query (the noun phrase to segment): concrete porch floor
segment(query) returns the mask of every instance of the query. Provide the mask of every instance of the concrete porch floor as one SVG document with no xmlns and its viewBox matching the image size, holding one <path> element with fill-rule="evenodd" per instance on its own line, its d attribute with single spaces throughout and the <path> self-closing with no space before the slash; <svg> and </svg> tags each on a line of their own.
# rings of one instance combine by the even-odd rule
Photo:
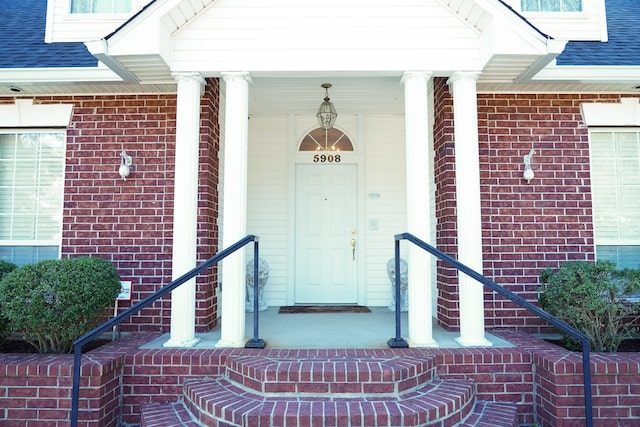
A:
<svg viewBox="0 0 640 427">
<path fill-rule="evenodd" d="M 330 348 L 357 348 L 361 349 L 374 348 L 388 348 L 387 341 L 395 336 L 395 314 L 384 307 L 369 307 L 372 313 L 323 313 L 301 314 L 278 314 L 279 307 L 271 307 L 259 313 L 259 338 L 265 340 L 268 348 L 305 349 Z M 455 340 L 460 333 L 446 331 L 434 322 L 432 335 L 440 348 L 462 348 Z M 204 349 L 214 348 L 220 337 L 220 324 L 210 332 L 195 334 L 201 340 L 193 347 Z M 514 345 L 503 339 L 488 333 L 486 337 L 494 348 L 514 347 Z M 163 344 L 169 340 L 168 333 L 140 347 L 146 349 L 163 348 Z M 246 338 L 253 338 L 253 313 L 246 313 Z M 406 339 L 407 321 L 407 313 L 402 313 L 402 336 Z"/>
</svg>

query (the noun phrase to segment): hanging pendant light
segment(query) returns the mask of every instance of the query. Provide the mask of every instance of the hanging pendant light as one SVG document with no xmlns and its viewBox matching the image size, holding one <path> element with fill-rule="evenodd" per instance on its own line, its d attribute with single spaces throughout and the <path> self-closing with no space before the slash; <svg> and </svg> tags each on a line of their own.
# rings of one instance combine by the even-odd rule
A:
<svg viewBox="0 0 640 427">
<path fill-rule="evenodd" d="M 328 94 L 328 90 L 332 85 L 328 83 L 321 84 L 321 87 L 325 88 L 325 96 L 324 100 L 318 109 L 316 116 L 319 124 L 323 129 L 327 130 L 333 128 L 337 117 L 337 113 L 335 107 L 330 101 Z"/>
</svg>

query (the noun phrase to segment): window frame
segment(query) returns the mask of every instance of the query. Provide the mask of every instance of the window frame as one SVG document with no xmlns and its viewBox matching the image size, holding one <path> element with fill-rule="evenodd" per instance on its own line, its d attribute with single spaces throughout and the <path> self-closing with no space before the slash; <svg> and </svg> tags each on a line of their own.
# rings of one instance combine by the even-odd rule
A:
<svg viewBox="0 0 640 427">
<path fill-rule="evenodd" d="M 55 260 L 61 257 L 62 245 L 62 235 L 64 219 L 64 203 L 65 181 L 66 160 L 67 128 L 53 128 L 49 127 L 43 128 L 35 127 L 33 128 L 29 127 L 27 128 L 0 128 L 0 135 L 12 135 L 17 139 L 19 135 L 30 134 L 55 134 L 60 136 L 62 143 L 61 152 L 62 152 L 60 168 L 58 176 L 61 182 L 58 206 L 60 210 L 56 213 L 59 217 L 59 221 L 56 225 L 57 229 L 54 239 L 0 239 L 0 248 L 48 248 L 57 247 Z M 7 261 L 20 265 L 20 262 L 16 262 L 15 259 L 4 259 Z M 36 159 L 39 163 L 42 157 L 40 156 Z M 15 216 L 12 212 L 9 216 L 12 218 Z M 53 258 L 43 258 L 35 260 L 51 259 Z"/>
<path fill-rule="evenodd" d="M 566 2 L 571 0 L 557 0 L 559 5 L 559 10 L 541 10 L 541 0 L 537 0 L 538 5 L 538 9 L 525 9 L 525 3 L 527 3 L 527 0 L 520 0 L 520 12 L 528 14 L 528 13 L 537 14 L 555 14 L 559 13 L 566 14 L 582 14 L 585 10 L 585 0 L 580 0 L 580 5 L 579 10 L 563 10 L 563 6 Z"/>
<path fill-rule="evenodd" d="M 638 247 L 636 252 L 640 252 L 640 231 L 636 238 L 631 238 L 624 228 L 618 226 L 617 237 L 613 238 L 608 236 L 602 237 L 603 230 L 598 224 L 599 209 L 598 205 L 603 206 L 598 199 L 600 193 L 596 193 L 596 180 L 601 180 L 602 176 L 593 176 L 596 170 L 595 163 L 600 157 L 594 153 L 594 134 L 611 134 L 610 144 L 618 143 L 617 135 L 625 133 L 632 133 L 636 135 L 638 169 L 637 173 L 638 185 L 640 185 L 640 126 L 632 126 L 628 127 L 593 127 L 588 130 L 592 196 L 592 211 L 595 255 L 597 259 L 614 261 L 618 266 L 636 268 L 640 267 L 632 262 L 632 258 L 622 258 L 625 247 Z M 620 169 L 622 158 L 617 154 L 611 154 L 615 159 L 615 164 L 611 166 L 615 169 L 615 183 L 607 186 L 609 192 L 615 191 L 617 217 L 620 218 L 619 202 L 625 198 L 625 194 L 620 190 L 621 180 L 626 179 Z M 610 256 L 604 257 L 602 254 L 604 247 L 615 248 L 615 260 Z M 640 196 L 636 199 L 640 204 Z"/>
<path fill-rule="evenodd" d="M 112 17 L 130 16 L 141 8 L 141 4 L 144 0 L 131 0 L 130 10 L 125 12 L 73 12 L 73 4 L 74 0 L 66 0 L 66 7 L 67 13 L 69 17 L 86 17 L 90 16 L 97 17 Z M 88 0 L 91 4 L 92 10 L 97 0 Z M 112 10 L 113 8 L 113 4 L 118 0 L 110 0 L 112 4 Z"/>
</svg>

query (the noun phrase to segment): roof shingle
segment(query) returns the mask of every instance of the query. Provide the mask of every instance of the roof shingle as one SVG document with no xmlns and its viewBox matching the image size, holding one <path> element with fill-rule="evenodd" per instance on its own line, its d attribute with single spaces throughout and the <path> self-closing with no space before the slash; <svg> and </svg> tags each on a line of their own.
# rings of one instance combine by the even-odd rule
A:
<svg viewBox="0 0 640 427">
<path fill-rule="evenodd" d="M 55 68 L 78 67 L 96 67 L 98 63 L 97 59 L 90 54 L 83 43 L 56 43 L 48 44 L 44 42 L 45 34 L 47 0 L 0 0 L 0 10 L 4 11 L 0 21 L 0 68 Z"/>
<path fill-rule="evenodd" d="M 640 6 L 637 0 L 605 0 L 606 8 L 608 36 L 608 42 L 593 42 L 577 41 L 567 43 L 564 51 L 556 59 L 557 65 L 578 66 L 640 66 Z"/>
</svg>

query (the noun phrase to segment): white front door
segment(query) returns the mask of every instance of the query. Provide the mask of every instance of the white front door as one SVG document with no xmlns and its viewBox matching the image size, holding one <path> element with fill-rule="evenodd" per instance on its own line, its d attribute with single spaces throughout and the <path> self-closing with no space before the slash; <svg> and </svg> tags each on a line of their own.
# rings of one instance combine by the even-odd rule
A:
<svg viewBox="0 0 640 427">
<path fill-rule="evenodd" d="M 358 287 L 357 282 L 357 268 L 359 249 L 357 245 L 358 236 L 356 228 L 357 210 L 357 165 L 298 164 L 296 168 L 295 279 L 295 304 L 357 304 Z"/>
</svg>

